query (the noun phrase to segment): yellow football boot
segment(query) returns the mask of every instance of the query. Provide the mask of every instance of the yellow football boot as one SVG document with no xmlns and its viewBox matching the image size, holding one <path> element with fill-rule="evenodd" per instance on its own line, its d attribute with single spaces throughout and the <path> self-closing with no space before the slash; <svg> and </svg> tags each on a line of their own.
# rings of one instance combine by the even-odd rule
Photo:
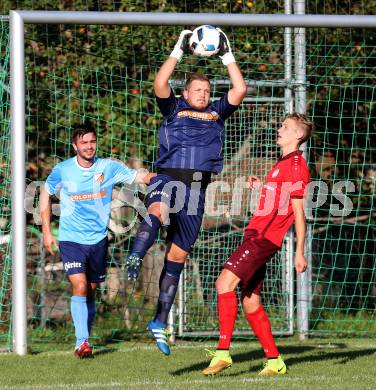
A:
<svg viewBox="0 0 376 390">
<path fill-rule="evenodd" d="M 216 350 L 215 352 L 206 350 L 212 358 L 210 363 L 208 367 L 202 371 L 204 375 L 208 376 L 209 375 L 214 375 L 228 368 L 232 365 L 232 359 L 230 355 L 228 350 Z"/>
<path fill-rule="evenodd" d="M 287 368 L 281 356 L 277 356 L 279 357 L 275 359 L 268 359 L 266 363 L 264 364 L 264 368 L 260 371 L 258 375 L 261 376 L 268 376 L 283 375 L 287 373 Z"/>
</svg>

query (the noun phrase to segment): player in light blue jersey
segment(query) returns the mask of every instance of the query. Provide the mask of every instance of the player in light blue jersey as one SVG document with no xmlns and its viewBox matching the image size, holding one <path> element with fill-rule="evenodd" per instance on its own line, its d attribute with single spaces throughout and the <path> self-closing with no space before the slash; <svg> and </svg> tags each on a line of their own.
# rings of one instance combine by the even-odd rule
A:
<svg viewBox="0 0 376 390">
<path fill-rule="evenodd" d="M 96 158 L 97 135 L 95 131 L 91 126 L 83 125 L 74 129 L 72 139 L 76 156 L 56 165 L 48 177 L 41 195 L 41 214 L 44 245 L 52 255 L 58 246 L 64 269 L 72 286 L 71 310 L 76 336 L 76 346 L 74 354 L 79 358 L 92 357 L 92 349 L 88 341 L 91 328 L 95 315 L 95 291 L 98 284 L 104 281 L 106 270 L 108 244 L 107 239 L 107 226 L 110 216 L 113 185 L 120 183 L 148 183 L 155 174 L 146 172 L 139 172 L 126 166 L 122 163 L 108 158 Z M 59 245 L 51 232 L 50 225 L 51 204 L 50 195 L 59 195 L 61 207 L 59 225 Z"/>
</svg>

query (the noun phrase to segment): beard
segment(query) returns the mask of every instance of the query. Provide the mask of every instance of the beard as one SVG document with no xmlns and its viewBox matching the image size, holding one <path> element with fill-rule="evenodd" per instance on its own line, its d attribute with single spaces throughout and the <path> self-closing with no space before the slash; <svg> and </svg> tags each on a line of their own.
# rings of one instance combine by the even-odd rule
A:
<svg viewBox="0 0 376 390">
<path fill-rule="evenodd" d="M 82 159 L 89 162 L 93 161 L 93 160 L 95 157 L 95 150 L 91 152 L 86 151 L 82 152 L 81 151 L 77 151 L 77 155 Z"/>
</svg>

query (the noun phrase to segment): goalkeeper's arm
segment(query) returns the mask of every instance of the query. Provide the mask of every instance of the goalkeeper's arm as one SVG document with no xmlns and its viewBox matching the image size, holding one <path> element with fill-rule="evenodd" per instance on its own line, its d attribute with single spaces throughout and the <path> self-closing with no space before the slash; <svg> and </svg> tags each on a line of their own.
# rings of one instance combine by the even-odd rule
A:
<svg viewBox="0 0 376 390">
<path fill-rule="evenodd" d="M 170 96 L 171 90 L 168 82 L 177 64 L 181 59 L 183 55 L 187 50 L 188 46 L 188 40 L 193 31 L 187 30 L 183 30 L 180 34 L 178 41 L 175 46 L 168 59 L 164 63 L 157 73 L 154 83 L 154 91 L 156 96 L 162 98 L 167 98 Z"/>
<path fill-rule="evenodd" d="M 168 98 L 171 93 L 171 89 L 168 82 L 170 77 L 174 71 L 177 61 L 175 57 L 169 57 L 163 64 L 159 70 L 156 76 L 154 83 L 154 92 L 157 97 L 162 98 Z"/>
<path fill-rule="evenodd" d="M 246 93 L 246 83 L 236 62 L 234 62 L 227 65 L 227 67 L 232 84 L 232 88 L 228 91 L 228 100 L 230 104 L 235 105 L 239 105 L 245 97 Z"/>
<path fill-rule="evenodd" d="M 246 85 L 245 81 L 237 64 L 231 48 L 230 43 L 225 33 L 219 28 L 216 29 L 220 32 L 220 45 L 219 56 L 221 59 L 223 64 L 227 67 L 232 84 L 232 88 L 228 91 L 228 99 L 230 104 L 235 105 L 239 105 L 242 101 L 246 94 Z"/>
</svg>

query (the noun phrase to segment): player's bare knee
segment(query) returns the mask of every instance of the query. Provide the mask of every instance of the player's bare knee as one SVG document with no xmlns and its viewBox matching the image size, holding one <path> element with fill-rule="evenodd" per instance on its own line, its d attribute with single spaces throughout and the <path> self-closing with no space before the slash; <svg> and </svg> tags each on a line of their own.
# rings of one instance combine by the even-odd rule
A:
<svg viewBox="0 0 376 390">
<path fill-rule="evenodd" d="M 242 304 L 243 308 L 246 313 L 252 313 L 256 311 L 259 307 L 261 304 L 261 300 L 260 295 L 252 293 L 248 295 L 247 293 L 242 293 Z"/>
<path fill-rule="evenodd" d="M 229 292 L 235 290 L 240 281 L 240 280 L 237 276 L 227 269 L 224 269 L 221 273 L 216 281 L 216 290 L 218 294 L 221 294 Z"/>
<path fill-rule="evenodd" d="M 217 293 L 220 294 L 228 292 L 232 290 L 231 287 L 230 283 L 225 279 L 227 278 L 223 277 L 223 274 L 221 274 L 216 281 L 215 285 Z"/>
<path fill-rule="evenodd" d="M 87 282 L 85 281 L 76 281 L 72 286 L 73 291 L 73 295 L 78 296 L 85 296 L 87 295 L 88 289 Z"/>
<path fill-rule="evenodd" d="M 158 202 L 151 204 L 148 208 L 148 213 L 153 215 L 159 219 L 161 223 L 164 223 L 168 217 L 168 212 L 166 213 L 164 205 L 162 202 Z"/>
<path fill-rule="evenodd" d="M 188 252 L 187 252 L 179 247 L 175 244 L 172 243 L 168 248 L 167 251 L 166 256 L 167 254 L 167 259 L 182 263 L 184 263 L 186 260 L 188 256 Z"/>
<path fill-rule="evenodd" d="M 215 285 L 215 287 L 218 294 L 220 294 L 223 287 L 222 282 L 220 278 L 220 277 L 216 280 Z"/>
<path fill-rule="evenodd" d="M 243 304 L 243 307 L 245 312 L 248 313 L 253 313 L 257 311 L 260 306 L 260 303 L 253 303 L 251 304 L 246 307 L 245 308 Z"/>
<path fill-rule="evenodd" d="M 161 211 L 159 205 L 159 201 L 158 203 L 154 203 L 148 207 L 148 213 L 153 215 L 159 219 L 161 220 Z"/>
</svg>

